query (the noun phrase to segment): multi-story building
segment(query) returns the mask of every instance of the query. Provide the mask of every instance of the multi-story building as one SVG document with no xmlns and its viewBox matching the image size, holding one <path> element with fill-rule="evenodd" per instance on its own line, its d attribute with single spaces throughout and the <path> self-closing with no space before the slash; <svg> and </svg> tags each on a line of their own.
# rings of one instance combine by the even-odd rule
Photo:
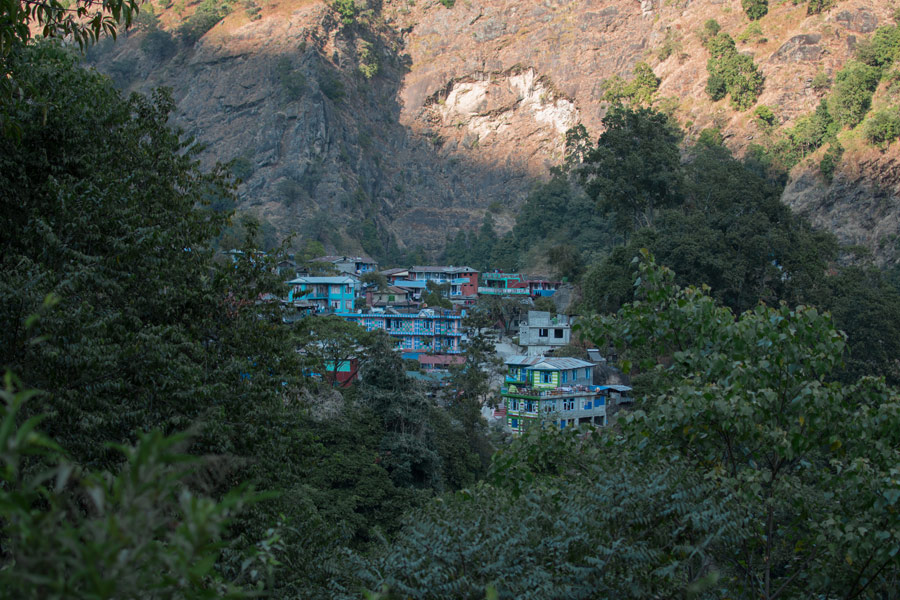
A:
<svg viewBox="0 0 900 600">
<path fill-rule="evenodd" d="M 419 281 L 433 281 L 440 284 L 450 284 L 450 290 L 448 295 L 451 300 L 460 300 L 477 297 L 479 272 L 467 266 L 456 267 L 452 266 L 415 266 L 407 270 L 408 279 Z"/>
<path fill-rule="evenodd" d="M 349 312 L 337 312 L 338 316 L 362 326 L 368 331 L 383 330 L 396 340 L 398 349 L 402 351 L 404 358 L 417 358 L 421 353 L 436 354 L 458 354 L 462 351 L 460 341 L 462 337 L 461 316 L 447 311 L 425 309 L 414 313 L 403 313 L 395 311 L 357 313 Z"/>
<path fill-rule="evenodd" d="M 574 427 L 585 424 L 603 426 L 607 424 L 606 402 L 607 396 L 602 386 L 593 386 L 593 363 L 573 358 L 550 358 L 542 356 L 513 356 L 506 361 L 508 372 L 501 393 L 506 410 L 506 422 L 516 436 L 529 427 L 544 424 L 552 424 L 561 428 Z"/>
<path fill-rule="evenodd" d="M 570 344 L 572 326 L 571 317 L 564 315 L 551 316 L 550 312 L 540 311 L 529 311 L 527 321 L 520 322 L 519 345 L 527 348 L 527 355 L 542 355 L 550 352 L 554 349 Z"/>
<path fill-rule="evenodd" d="M 355 300 L 359 294 L 360 284 L 358 280 L 349 276 L 332 276 L 328 277 L 314 276 L 296 278 L 287 282 L 292 287 L 288 299 L 289 304 L 295 300 L 301 300 L 314 304 L 317 312 L 340 311 L 348 311 L 353 310 Z"/>
<path fill-rule="evenodd" d="M 478 295 L 523 296 L 535 297 L 542 296 L 550 296 L 560 287 L 561 282 L 554 281 L 538 278 L 529 278 L 525 275 L 518 273 L 507 273 L 495 271 L 480 273 L 481 282 L 478 291 Z"/>
<path fill-rule="evenodd" d="M 378 267 L 377 263 L 369 257 L 328 255 L 311 259 L 311 263 L 326 263 L 331 264 L 341 273 L 360 275 L 372 271 L 376 271 Z"/>
</svg>

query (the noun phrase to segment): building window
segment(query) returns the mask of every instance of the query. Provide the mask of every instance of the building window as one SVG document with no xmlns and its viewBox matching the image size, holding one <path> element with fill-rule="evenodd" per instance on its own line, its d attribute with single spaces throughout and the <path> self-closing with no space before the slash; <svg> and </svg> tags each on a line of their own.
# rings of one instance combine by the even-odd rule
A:
<svg viewBox="0 0 900 600">
<path fill-rule="evenodd" d="M 557 339 L 562 339 L 563 337 L 563 329 L 554 329 L 554 337 Z"/>
<path fill-rule="evenodd" d="M 540 328 L 539 331 L 539 337 L 548 337 L 548 329 L 544 328 Z"/>
<path fill-rule="evenodd" d="M 591 368 L 589 367 L 587 368 L 585 368 L 585 378 L 590 379 L 591 377 Z"/>
<path fill-rule="evenodd" d="M 543 403 L 545 412 L 550 413 L 550 412 L 554 412 L 556 409 L 556 402 L 552 400 L 550 401 L 544 401 Z"/>
<path fill-rule="evenodd" d="M 566 371 L 562 371 L 561 376 L 561 381 L 562 383 L 566 383 L 567 382 L 567 378 L 568 372 Z"/>
<path fill-rule="evenodd" d="M 552 383 L 552 373 L 550 372 L 541 372 L 540 375 L 540 379 L 541 383 L 547 384 Z"/>
<path fill-rule="evenodd" d="M 566 399 L 564 400 L 563 401 L 563 410 L 567 411 L 571 410 L 575 410 L 574 409 L 575 402 L 574 399 Z"/>
<path fill-rule="evenodd" d="M 518 426 L 518 419 L 512 418 L 514 419 L 510 419 L 510 424 L 511 428 L 516 429 Z"/>
</svg>

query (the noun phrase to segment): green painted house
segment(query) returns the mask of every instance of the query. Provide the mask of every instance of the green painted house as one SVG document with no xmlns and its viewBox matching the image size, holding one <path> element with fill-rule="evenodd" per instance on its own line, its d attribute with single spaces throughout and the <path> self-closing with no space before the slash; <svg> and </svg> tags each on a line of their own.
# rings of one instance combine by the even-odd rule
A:
<svg viewBox="0 0 900 600">
<path fill-rule="evenodd" d="M 551 423 L 562 428 L 588 424 L 599 426 L 606 426 L 606 396 L 600 388 L 593 385 L 593 369 L 595 363 L 569 357 L 555 358 L 540 356 L 514 356 L 506 361 L 507 374 L 501 394 L 506 410 L 506 422 L 514 434 L 519 434 L 532 425 Z"/>
</svg>

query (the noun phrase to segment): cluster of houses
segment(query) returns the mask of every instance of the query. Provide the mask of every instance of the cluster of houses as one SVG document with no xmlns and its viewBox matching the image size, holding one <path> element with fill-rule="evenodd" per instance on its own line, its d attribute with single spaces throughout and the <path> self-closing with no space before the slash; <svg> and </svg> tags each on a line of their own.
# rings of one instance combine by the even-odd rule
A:
<svg viewBox="0 0 900 600">
<path fill-rule="evenodd" d="M 357 324 L 369 331 L 382 330 L 393 338 L 404 358 L 417 360 L 420 365 L 419 377 L 432 382 L 439 381 L 450 365 L 462 364 L 465 335 L 461 319 L 480 296 L 502 296 L 534 299 L 554 295 L 561 283 L 518 273 L 480 272 L 467 266 L 417 266 L 379 271 L 377 263 L 366 256 L 322 256 L 309 262 L 327 265 L 328 275 L 313 275 L 300 269 L 291 260 L 279 265 L 280 272 L 289 276 L 290 293 L 283 303 L 296 315 L 309 316 L 331 314 Z M 590 424 L 604 427 L 608 422 L 607 406 L 629 402 L 630 387 L 622 385 L 594 385 L 595 369 L 605 360 L 592 353 L 590 361 L 567 357 L 554 357 L 552 352 L 572 342 L 572 317 L 531 310 L 519 326 L 518 345 L 525 348 L 525 354 L 506 357 L 507 374 L 500 391 L 501 405 L 494 413 L 516 436 L 535 424 L 551 423 L 561 428 Z M 428 283 L 452 304 L 451 309 L 427 305 Z M 346 374 L 335 368 L 333 376 L 342 383 L 349 383 L 356 369 L 346 369 Z M 363 275 L 376 272 L 383 276 L 382 283 L 364 282 Z"/>
<path fill-rule="evenodd" d="M 460 322 L 466 311 L 483 295 L 503 295 L 531 298 L 550 296 L 559 288 L 560 283 L 539 278 L 530 278 L 518 273 L 482 273 L 468 266 L 417 266 L 378 271 L 378 264 L 368 257 L 322 256 L 309 262 L 330 265 L 331 275 L 315 275 L 294 271 L 295 276 L 287 281 L 290 291 L 285 303 L 301 315 L 333 314 L 371 330 L 380 329 L 394 337 L 405 358 L 418 359 L 422 356 L 461 354 L 464 334 Z M 451 309 L 427 305 L 428 282 L 436 284 L 440 294 L 452 304 Z M 388 285 L 362 282 L 363 275 L 379 271 Z"/>
</svg>

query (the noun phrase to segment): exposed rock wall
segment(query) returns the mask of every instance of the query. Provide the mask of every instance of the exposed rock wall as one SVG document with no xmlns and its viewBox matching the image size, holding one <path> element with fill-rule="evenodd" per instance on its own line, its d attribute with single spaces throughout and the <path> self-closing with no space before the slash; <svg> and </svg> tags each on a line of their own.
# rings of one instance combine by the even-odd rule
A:
<svg viewBox="0 0 900 600">
<path fill-rule="evenodd" d="M 615 74 L 628 76 L 636 61 L 647 60 L 663 80 L 659 91 L 692 137 L 708 126 L 721 127 L 728 143 L 739 152 L 762 135 L 749 112 L 734 112 L 725 101 L 710 102 L 705 92 L 707 54 L 696 33 L 706 19 L 714 18 L 735 38 L 749 25 L 738 0 L 458 0 L 450 10 L 436 0 L 369 0 L 374 12 L 364 27 L 347 26 L 320 0 L 271 0 L 253 22 L 239 10 L 214 28 L 193 47 L 156 55 L 147 52 L 146 33 L 136 32 L 93 59 L 125 88 L 145 90 L 158 85 L 172 86 L 178 103 L 177 121 L 206 145 L 205 162 L 237 160 L 245 181 L 241 186 L 242 206 L 274 222 L 282 233 L 294 230 L 346 251 L 358 245 L 359 225 L 368 221 L 403 246 L 439 251 L 449 232 L 477 226 L 489 204 L 509 207 L 495 219 L 501 229 L 511 226 L 514 212 L 534 182 L 562 160 L 565 130 L 580 121 L 596 137 L 607 107 L 601 102 L 603 80 Z M 806 16 L 804 5 L 770 4 L 770 14 L 761 20 L 762 34 L 739 42 L 739 50 L 752 55 L 767 79 L 760 103 L 770 105 L 785 124 L 814 109 L 822 96 L 810 84 L 818 70 L 833 75 L 851 55 L 857 42 L 890 19 L 891 5 L 863 0 L 847 0 L 822 15 Z M 813 221 L 885 254 L 894 214 L 860 200 L 893 188 L 882 181 L 896 170 L 897 156 L 890 154 L 857 163 L 853 176 L 842 168 L 831 186 L 800 168 L 785 193 L 785 201 L 809 214 Z M 363 46 L 370 45 L 379 65 L 379 73 L 369 80 L 358 70 Z M 657 49 L 665 43 L 674 49 L 660 61 Z M 169 27 L 178 19 L 167 11 L 161 21 Z"/>
</svg>

